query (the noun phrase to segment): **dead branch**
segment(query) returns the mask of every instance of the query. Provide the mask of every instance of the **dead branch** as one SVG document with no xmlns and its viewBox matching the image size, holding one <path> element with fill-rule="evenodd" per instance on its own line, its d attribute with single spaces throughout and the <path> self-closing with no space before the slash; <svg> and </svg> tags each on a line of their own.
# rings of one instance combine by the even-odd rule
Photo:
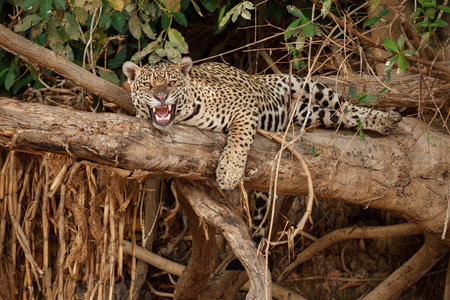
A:
<svg viewBox="0 0 450 300">
<path fill-rule="evenodd" d="M 123 108 L 128 112 L 133 114 L 135 110 L 131 102 L 129 93 L 123 89 L 104 80 L 89 72 L 52 51 L 30 41 L 0 25 L 0 47 L 16 55 L 19 55 L 57 73 L 71 81 L 81 86 L 90 92 L 110 102 L 112 102 Z"/>
</svg>

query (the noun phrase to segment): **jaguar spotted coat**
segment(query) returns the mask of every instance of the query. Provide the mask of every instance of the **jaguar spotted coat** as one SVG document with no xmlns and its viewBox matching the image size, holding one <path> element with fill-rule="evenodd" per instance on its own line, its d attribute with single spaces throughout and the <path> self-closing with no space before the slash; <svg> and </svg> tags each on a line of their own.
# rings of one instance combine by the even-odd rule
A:
<svg viewBox="0 0 450 300">
<path fill-rule="evenodd" d="M 281 74 L 258 76 L 252 76 L 236 68 L 220 63 L 205 63 L 194 67 L 191 58 L 185 56 L 178 65 L 167 62 L 162 62 L 154 66 L 146 65 L 142 68 L 131 62 L 126 62 L 122 67 L 131 88 L 131 97 L 137 111 L 137 116 L 148 119 L 158 128 L 167 128 L 174 122 L 213 131 L 228 132 L 227 144 L 221 154 L 216 171 L 217 181 L 222 189 L 232 189 L 242 180 L 247 158 L 247 154 L 252 144 L 257 128 L 272 131 L 285 130 L 292 115 L 295 124 L 313 124 L 317 122 L 326 127 L 335 127 L 340 124 L 347 128 L 357 127 L 360 120 L 362 128 L 388 135 L 402 118 L 397 112 L 383 112 L 353 105 L 345 101 L 341 101 L 341 97 L 331 89 L 319 83 L 307 82 L 298 76 Z"/>
</svg>

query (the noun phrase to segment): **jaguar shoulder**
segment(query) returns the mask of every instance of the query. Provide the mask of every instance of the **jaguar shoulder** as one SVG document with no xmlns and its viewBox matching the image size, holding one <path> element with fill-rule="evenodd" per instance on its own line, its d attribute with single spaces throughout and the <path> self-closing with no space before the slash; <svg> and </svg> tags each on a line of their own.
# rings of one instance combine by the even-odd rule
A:
<svg viewBox="0 0 450 300">
<path fill-rule="evenodd" d="M 330 88 L 316 82 L 304 80 L 296 75 L 276 74 L 261 76 L 250 75 L 236 68 L 220 63 L 205 63 L 194 67 L 191 58 L 185 56 L 178 65 L 167 62 L 162 62 L 153 66 L 147 65 L 141 67 L 131 62 L 126 62 L 122 67 L 131 88 L 131 96 L 137 112 L 137 116 L 150 120 L 156 128 L 165 129 L 175 122 L 208 130 L 228 132 L 227 144 L 221 154 L 216 171 L 217 182 L 224 189 L 233 189 L 243 178 L 248 152 L 253 142 L 257 128 L 272 131 L 285 130 L 291 117 L 296 124 L 312 124 L 317 123 L 326 127 L 335 127 L 339 125 L 349 128 L 357 127 L 360 121 L 362 128 L 389 135 L 401 120 L 400 114 L 393 112 L 383 112 L 364 107 L 355 106 L 344 100 Z"/>
</svg>

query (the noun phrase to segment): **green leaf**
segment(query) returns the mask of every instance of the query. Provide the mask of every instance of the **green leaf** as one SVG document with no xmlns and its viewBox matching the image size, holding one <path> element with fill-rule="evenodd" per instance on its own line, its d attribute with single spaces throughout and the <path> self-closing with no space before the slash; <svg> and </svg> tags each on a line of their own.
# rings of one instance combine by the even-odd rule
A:
<svg viewBox="0 0 450 300">
<path fill-rule="evenodd" d="M 151 39 L 156 39 L 156 36 L 148 22 L 149 21 L 145 21 L 145 22 L 143 25 L 142 23 L 140 24 L 142 29 L 148 38 L 149 37 Z"/>
<path fill-rule="evenodd" d="M 434 138 L 430 133 L 430 132 L 425 129 L 423 130 L 424 134 L 424 135 L 430 145 L 431 146 L 436 147 L 436 143 Z"/>
<path fill-rule="evenodd" d="M 358 126 L 360 139 L 363 141 L 365 141 L 365 135 L 362 129 L 362 126 L 361 121 L 358 120 Z"/>
<path fill-rule="evenodd" d="M 136 62 L 141 60 L 148 54 L 155 50 L 160 45 L 160 41 L 158 40 L 157 40 L 150 43 L 140 51 L 134 54 L 131 58 L 131 60 Z"/>
<path fill-rule="evenodd" d="M 395 42 L 389 38 L 385 38 L 384 40 L 383 38 L 383 43 L 386 48 L 391 51 L 396 53 L 400 52 L 398 47 L 396 43 L 395 45 Z"/>
<path fill-rule="evenodd" d="M 298 18 L 303 18 L 304 16 L 304 15 L 301 10 L 296 7 L 292 5 L 289 5 L 286 7 L 288 12 Z"/>
<path fill-rule="evenodd" d="M 434 1 L 424 1 L 422 4 L 423 7 L 427 7 L 434 8 L 436 7 L 436 2 Z"/>
<path fill-rule="evenodd" d="M 332 3 L 332 1 L 330 0 L 325 0 L 321 3 L 323 4 L 321 11 L 321 15 L 324 17 L 326 17 L 328 14 L 330 10 Z"/>
<path fill-rule="evenodd" d="M 285 32 L 284 35 L 285 40 L 289 39 L 291 37 L 296 33 L 299 31 L 297 30 L 292 30 L 292 28 L 294 28 L 298 27 L 301 21 L 301 19 L 298 19 L 294 21 L 287 27 Z"/>
<path fill-rule="evenodd" d="M 39 1 L 42 1 L 40 0 L 26 0 L 24 1 L 20 4 L 19 5 L 23 10 L 27 10 L 34 7 Z"/>
<path fill-rule="evenodd" d="M 254 8 L 254 6 L 252 2 L 248 1 L 244 1 L 242 4 L 245 9 L 253 10 Z"/>
<path fill-rule="evenodd" d="M 311 151 L 311 152 L 314 157 L 318 157 L 320 154 L 321 153 L 316 153 L 315 148 L 315 146 L 312 146 Z"/>
<path fill-rule="evenodd" d="M 309 23 L 310 21 L 310 19 L 306 17 L 302 17 L 304 18 L 301 18 L 301 23 L 302 25 L 309 24 L 303 27 L 302 26 L 302 30 L 307 36 L 312 37 L 314 36 L 315 30 L 315 26 L 313 23 Z"/>
<path fill-rule="evenodd" d="M 387 74 L 386 80 L 387 84 L 389 84 L 391 80 L 391 70 L 389 69 L 390 70 L 386 70 L 386 76 Z"/>
<path fill-rule="evenodd" d="M 161 15 L 160 21 L 161 19 L 161 25 L 163 29 L 166 29 L 170 27 L 171 22 L 172 18 L 168 16 L 164 11 Z"/>
<path fill-rule="evenodd" d="M 378 18 L 379 16 L 380 18 L 386 16 L 389 12 L 390 10 L 387 8 L 382 9 L 378 14 Z"/>
<path fill-rule="evenodd" d="M 351 96 L 355 99 L 356 99 L 358 98 L 356 90 L 351 86 L 349 86 L 349 92 Z"/>
<path fill-rule="evenodd" d="M 404 55 L 400 54 L 398 56 L 398 64 L 399 68 L 403 71 L 406 71 L 407 69 L 407 63 L 405 58 Z"/>
<path fill-rule="evenodd" d="M 403 55 L 408 56 L 413 56 L 416 52 L 416 50 L 414 49 L 407 49 L 403 54 Z"/>
<path fill-rule="evenodd" d="M 165 49 L 161 48 L 157 48 L 153 53 L 155 53 L 161 58 L 166 56 L 166 52 Z"/>
<path fill-rule="evenodd" d="M 18 93 L 17 92 L 28 84 L 32 82 L 34 80 L 32 75 L 29 75 L 15 84 L 14 83 L 13 92 L 14 95 Z"/>
<path fill-rule="evenodd" d="M 422 39 L 421 43 L 422 47 L 428 44 L 429 40 L 430 40 L 431 34 L 430 32 L 426 32 L 422 35 Z"/>
<path fill-rule="evenodd" d="M 161 61 L 161 57 L 159 56 L 154 52 L 153 52 L 148 56 L 148 60 L 149 64 L 153 65 Z"/>
<path fill-rule="evenodd" d="M 170 41 L 165 43 L 165 51 L 169 60 L 177 64 L 180 62 L 181 58 L 181 54 L 179 50 L 175 48 L 175 46 Z"/>
<path fill-rule="evenodd" d="M 116 73 L 108 69 L 100 68 L 99 69 L 99 74 L 101 78 L 110 82 L 116 85 L 117 85 L 121 82 L 120 81 Z"/>
<path fill-rule="evenodd" d="M 445 21 L 441 19 L 437 19 L 429 26 L 434 27 L 447 27 L 448 25 L 449 24 Z"/>
<path fill-rule="evenodd" d="M 180 10 L 182 11 L 186 11 L 186 10 L 191 2 L 190 0 L 181 0 L 180 3 Z"/>
<path fill-rule="evenodd" d="M 275 6 L 273 10 L 273 14 L 274 20 L 277 24 L 281 22 L 283 15 L 283 10 L 280 4 L 274 2 Z"/>
<path fill-rule="evenodd" d="M 11 69 L 7 68 L 4 68 L 4 69 L 0 71 L 0 80 L 6 73 L 7 72 Z"/>
<path fill-rule="evenodd" d="M 124 0 L 108 0 L 108 1 L 113 9 L 116 11 L 121 12 L 123 10 L 124 4 Z"/>
<path fill-rule="evenodd" d="M 174 14 L 174 18 L 177 23 L 185 27 L 187 27 L 188 23 L 186 17 L 183 12 L 178 12 Z"/>
<path fill-rule="evenodd" d="M 214 12 L 217 7 L 217 0 L 200 0 L 200 1 L 205 8 L 210 12 Z"/>
<path fill-rule="evenodd" d="M 419 17 L 422 11 L 421 9 L 417 9 L 417 10 L 413 12 L 410 16 L 410 18 L 414 20 L 415 19 Z"/>
<path fill-rule="evenodd" d="M 385 87 L 379 91 L 378 94 L 381 94 L 385 92 L 385 91 L 389 88 Z"/>
<path fill-rule="evenodd" d="M 191 0 L 191 2 L 194 8 L 198 14 L 202 17 L 203 17 L 203 15 L 200 8 L 195 2 L 194 0 Z"/>
<path fill-rule="evenodd" d="M 295 44 L 295 48 L 298 52 L 298 50 L 302 50 L 304 47 L 306 38 L 306 34 L 303 32 L 300 34 L 299 34 L 296 40 Z"/>
<path fill-rule="evenodd" d="M 363 25 L 364 29 L 366 27 L 371 27 L 377 23 L 380 18 L 378 17 L 372 17 L 364 21 Z"/>
<path fill-rule="evenodd" d="M 428 21 L 421 21 L 423 22 L 416 23 L 415 27 L 419 29 L 419 28 L 428 27 L 430 24 L 429 25 Z"/>
<path fill-rule="evenodd" d="M 74 7 L 73 10 L 73 14 L 77 20 L 78 20 L 81 25 L 85 25 L 89 16 L 87 12 L 84 8 L 80 7 Z"/>
<path fill-rule="evenodd" d="M 221 28 L 226 25 L 229 20 L 231 16 L 236 10 L 238 6 L 234 6 L 236 7 L 231 8 L 225 15 L 222 19 L 219 19 L 219 28 Z"/>
<path fill-rule="evenodd" d="M 138 14 L 135 14 L 129 19 L 128 24 L 130 32 L 135 39 L 139 40 L 141 37 L 141 32 L 142 34 L 141 28 L 141 24 L 137 15 Z"/>
<path fill-rule="evenodd" d="M 70 12 L 66 11 L 62 23 L 63 21 L 63 27 L 65 32 L 69 37 L 72 40 L 78 40 L 81 34 L 79 30 L 78 24 L 73 16 Z"/>
<path fill-rule="evenodd" d="M 168 33 L 169 41 L 173 43 L 174 47 L 180 51 L 180 53 L 185 54 L 189 53 L 188 52 L 188 46 L 180 32 L 173 28 L 169 28 L 168 31 Z"/>
<path fill-rule="evenodd" d="M 24 32 L 30 28 L 31 27 L 39 23 L 43 20 L 41 16 L 37 15 L 29 15 L 21 20 L 14 28 L 14 31 L 17 32 Z"/>
<path fill-rule="evenodd" d="M 242 3 L 240 4 L 238 4 L 235 11 L 234 12 L 232 17 L 231 18 L 231 19 L 233 23 L 237 21 L 237 19 L 241 13 L 243 9 L 243 7 Z"/>
<path fill-rule="evenodd" d="M 367 105 L 371 102 L 377 100 L 378 96 L 371 94 L 364 94 L 364 93 L 360 95 L 359 96 L 357 100 L 363 105 Z"/>
<path fill-rule="evenodd" d="M 40 10 L 40 14 L 43 19 L 46 20 L 50 17 L 52 8 L 52 0 L 42 0 Z"/>
<path fill-rule="evenodd" d="M 10 87 L 11 88 L 14 83 L 16 75 L 15 77 L 15 74 L 14 70 L 11 66 L 11 68 L 6 76 L 5 81 L 5 89 L 9 91 Z"/>
<path fill-rule="evenodd" d="M 66 6 L 66 1 L 64 0 L 53 0 L 53 4 L 57 9 L 61 9 L 65 10 Z"/>
<path fill-rule="evenodd" d="M 398 55 L 393 55 L 386 63 L 384 67 L 385 70 L 388 70 L 392 68 L 392 67 L 395 63 L 398 57 Z"/>
<path fill-rule="evenodd" d="M 180 11 L 181 1 L 179 0 L 160 0 L 160 1 L 169 12 L 172 13 L 178 12 Z"/>
<path fill-rule="evenodd" d="M 439 8 L 439 9 L 446 13 L 450 13 L 450 7 L 446 5 L 441 5 L 437 7 Z"/>
<path fill-rule="evenodd" d="M 63 40 L 58 30 L 53 23 L 49 22 L 47 25 L 47 38 L 50 48 L 58 53 L 58 54 L 63 55 L 62 53 L 64 52 L 63 49 L 62 44 L 63 46 Z"/>
<path fill-rule="evenodd" d="M 111 18 L 113 28 L 120 32 L 124 27 L 125 25 L 125 19 L 123 13 L 119 11 L 116 11 Z"/>
<path fill-rule="evenodd" d="M 403 51 L 405 40 L 405 36 L 406 35 L 402 34 L 398 37 L 398 45 L 399 51 L 397 52 Z"/>
</svg>

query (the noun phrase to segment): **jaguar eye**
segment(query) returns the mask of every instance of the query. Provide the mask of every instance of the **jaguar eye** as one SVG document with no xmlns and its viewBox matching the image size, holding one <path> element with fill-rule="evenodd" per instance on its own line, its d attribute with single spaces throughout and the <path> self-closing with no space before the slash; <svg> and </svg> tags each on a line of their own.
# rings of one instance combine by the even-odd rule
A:
<svg viewBox="0 0 450 300">
<path fill-rule="evenodd" d="M 169 85 L 172 86 L 174 86 L 176 83 L 176 81 L 174 80 L 170 81 L 169 80 Z"/>
<path fill-rule="evenodd" d="M 151 87 L 151 83 L 150 82 L 146 82 L 145 81 L 144 86 L 149 87 Z"/>
</svg>

